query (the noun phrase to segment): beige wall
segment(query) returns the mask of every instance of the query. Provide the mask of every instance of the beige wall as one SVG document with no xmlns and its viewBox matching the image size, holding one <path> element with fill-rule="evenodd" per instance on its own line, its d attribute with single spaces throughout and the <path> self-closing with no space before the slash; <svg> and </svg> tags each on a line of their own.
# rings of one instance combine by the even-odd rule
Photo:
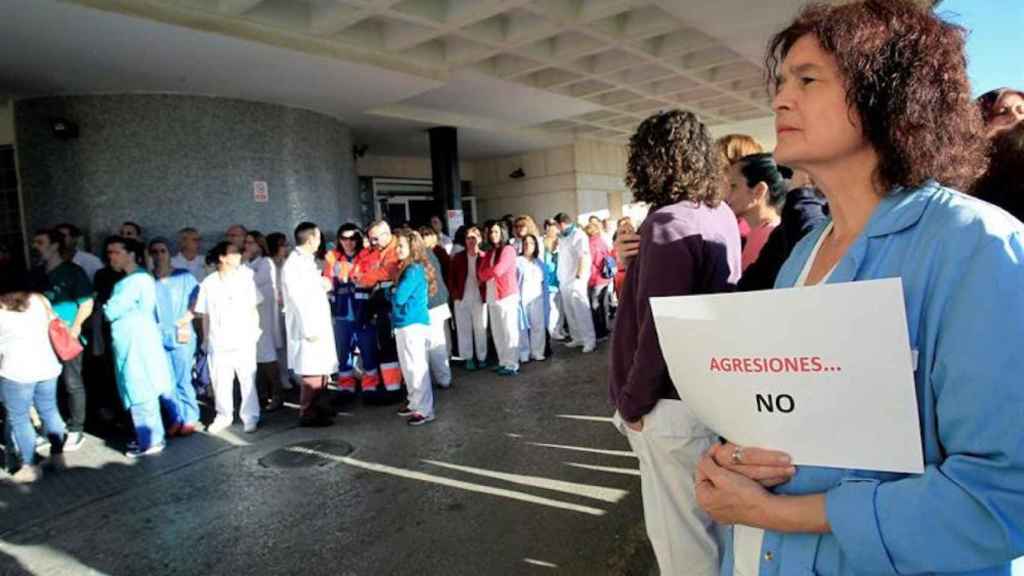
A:
<svg viewBox="0 0 1024 576">
<path fill-rule="evenodd" d="M 407 178 L 430 179 L 432 175 L 430 157 L 415 157 L 368 155 L 356 160 L 356 171 L 359 176 L 365 176 L 395 178 Z M 473 163 L 463 162 L 460 165 L 460 173 L 462 180 L 473 181 Z"/>
<path fill-rule="evenodd" d="M 0 145 L 14 145 L 13 103 L 9 100 L 0 101 Z"/>
<path fill-rule="evenodd" d="M 559 212 L 566 212 L 584 220 L 593 213 L 603 217 L 617 217 L 622 214 L 623 203 L 630 201 L 631 197 L 622 180 L 625 170 L 626 148 L 622 146 L 592 141 L 581 141 L 574 144 L 512 156 L 477 161 L 473 163 L 475 192 L 478 198 L 480 219 L 496 218 L 506 214 L 529 214 L 539 222 Z M 522 179 L 512 179 L 508 175 L 520 167 L 526 175 Z"/>
</svg>

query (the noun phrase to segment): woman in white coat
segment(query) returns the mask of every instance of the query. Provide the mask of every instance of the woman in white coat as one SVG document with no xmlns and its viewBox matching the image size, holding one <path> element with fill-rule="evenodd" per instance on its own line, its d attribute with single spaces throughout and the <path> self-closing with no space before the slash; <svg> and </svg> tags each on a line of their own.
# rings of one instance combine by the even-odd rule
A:
<svg viewBox="0 0 1024 576">
<path fill-rule="evenodd" d="M 313 257 L 320 246 L 321 233 L 315 224 L 304 222 L 295 229 L 296 248 L 287 259 L 282 270 L 282 287 L 284 294 L 285 318 L 289 367 L 301 378 L 300 409 L 300 425 L 316 427 L 329 426 L 333 421 L 334 413 L 320 403 L 329 376 L 337 371 L 338 363 L 331 313 L 327 293 L 331 287 L 329 281 L 322 278 Z"/>
<path fill-rule="evenodd" d="M 254 282 L 263 299 L 259 307 L 260 337 L 257 343 L 257 371 L 256 380 L 264 411 L 271 412 L 280 408 L 283 404 L 283 387 L 279 370 L 277 350 L 285 346 L 280 332 L 280 318 L 278 304 L 278 284 L 276 267 L 270 255 L 267 243 L 263 235 L 257 231 L 248 231 L 244 247 L 244 257 L 247 267 L 252 270 Z"/>
</svg>

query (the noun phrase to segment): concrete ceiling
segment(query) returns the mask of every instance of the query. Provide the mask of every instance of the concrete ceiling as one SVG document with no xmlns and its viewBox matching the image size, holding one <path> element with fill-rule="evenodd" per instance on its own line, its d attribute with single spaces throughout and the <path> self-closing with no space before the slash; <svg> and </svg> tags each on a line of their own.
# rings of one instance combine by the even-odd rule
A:
<svg viewBox="0 0 1024 576">
<path fill-rule="evenodd" d="M 376 0 L 6 0 L 0 4 L 0 89 L 17 96 L 76 93 L 177 92 L 244 98 L 307 108 L 341 118 L 353 126 L 358 139 L 371 146 L 371 153 L 426 153 L 425 128 L 445 124 L 460 126 L 460 148 L 468 159 L 570 142 L 578 138 L 623 142 L 642 119 L 656 110 L 678 107 L 698 112 L 716 133 L 746 131 L 772 144 L 771 113 L 760 63 L 768 36 L 791 19 L 803 0 Z"/>
</svg>

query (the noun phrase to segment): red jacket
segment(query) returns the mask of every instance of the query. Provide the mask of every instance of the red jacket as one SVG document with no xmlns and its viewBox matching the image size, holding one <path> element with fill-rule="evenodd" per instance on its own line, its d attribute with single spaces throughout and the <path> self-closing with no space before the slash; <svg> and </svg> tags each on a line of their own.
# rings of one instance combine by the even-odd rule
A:
<svg viewBox="0 0 1024 576">
<path fill-rule="evenodd" d="M 489 252 L 485 253 L 482 266 L 478 267 L 478 278 L 481 285 L 484 289 L 487 281 L 494 279 L 496 283 L 497 300 L 501 300 L 513 294 L 518 294 L 518 283 L 516 273 L 516 251 L 510 244 L 502 247 L 493 249 Z"/>
<path fill-rule="evenodd" d="M 453 301 L 462 300 L 464 295 L 466 283 L 468 267 L 468 255 L 466 251 L 462 251 L 452 256 L 449 268 L 447 285 Z M 487 254 L 483 252 L 479 252 L 477 257 L 475 274 L 479 277 L 478 273 Z M 485 283 L 478 281 L 481 301 L 484 301 L 486 296 Z"/>
<path fill-rule="evenodd" d="M 354 262 L 354 268 L 352 272 L 352 277 L 356 285 L 361 288 L 372 288 L 382 282 L 393 282 L 397 280 L 399 264 L 396 250 L 397 240 L 393 239 L 390 245 L 381 250 L 377 250 L 371 247 L 364 248 L 357 256 Z"/>
<path fill-rule="evenodd" d="M 606 257 L 611 255 L 608 247 L 603 239 L 598 235 L 589 238 L 589 242 L 591 255 L 591 273 L 588 282 L 588 287 L 592 288 L 607 285 L 610 279 L 603 277 L 604 263 Z"/>
</svg>

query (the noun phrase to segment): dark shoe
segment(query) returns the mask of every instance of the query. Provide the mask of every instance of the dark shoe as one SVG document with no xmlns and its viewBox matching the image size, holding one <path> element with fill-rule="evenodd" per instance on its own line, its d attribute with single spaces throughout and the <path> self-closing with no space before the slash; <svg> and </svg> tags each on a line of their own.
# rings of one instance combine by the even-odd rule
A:
<svg viewBox="0 0 1024 576">
<path fill-rule="evenodd" d="M 166 429 L 166 436 L 169 438 L 180 436 L 183 424 L 179 423 L 175 423 Z"/>
<path fill-rule="evenodd" d="M 267 404 L 263 411 L 268 412 L 273 412 L 278 410 L 283 407 L 283 399 L 277 398 Z"/>
<path fill-rule="evenodd" d="M 478 370 L 478 365 L 474 359 L 470 358 L 471 359 L 466 360 L 464 366 L 467 371 L 474 371 Z"/>
<path fill-rule="evenodd" d="M 395 414 L 401 417 L 407 417 L 412 415 L 413 411 L 409 407 L 408 402 L 404 402 Z"/>
<path fill-rule="evenodd" d="M 425 416 L 419 413 L 414 413 L 407 419 L 407 424 L 411 426 L 420 426 L 430 422 L 434 420 L 434 416 Z"/>
</svg>

